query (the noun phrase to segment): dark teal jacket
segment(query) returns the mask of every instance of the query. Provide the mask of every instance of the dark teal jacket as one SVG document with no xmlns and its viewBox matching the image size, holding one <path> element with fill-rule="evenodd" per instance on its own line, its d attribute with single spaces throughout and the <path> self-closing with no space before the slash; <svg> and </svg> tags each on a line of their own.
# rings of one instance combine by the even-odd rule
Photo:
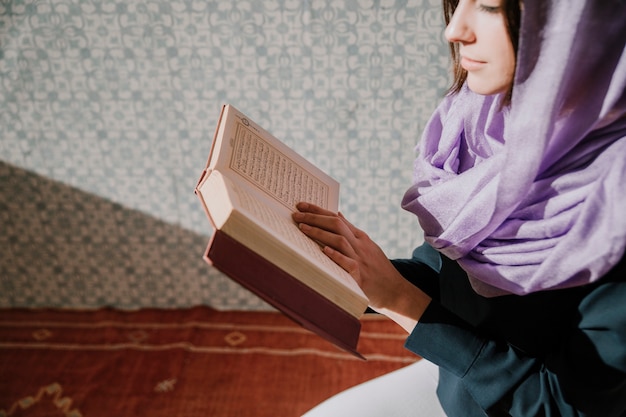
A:
<svg viewBox="0 0 626 417">
<path fill-rule="evenodd" d="M 441 256 L 426 244 L 416 250 L 412 259 L 392 261 L 397 269 L 409 280 L 432 296 L 433 300 L 405 344 L 406 348 L 441 367 L 437 394 L 448 417 L 501 416 L 525 417 L 588 416 L 606 417 L 626 416 L 626 269 L 624 260 L 598 282 L 578 288 L 540 292 L 524 296 L 510 295 L 492 298 L 481 297 L 472 290 L 464 272 L 457 263 Z"/>
</svg>

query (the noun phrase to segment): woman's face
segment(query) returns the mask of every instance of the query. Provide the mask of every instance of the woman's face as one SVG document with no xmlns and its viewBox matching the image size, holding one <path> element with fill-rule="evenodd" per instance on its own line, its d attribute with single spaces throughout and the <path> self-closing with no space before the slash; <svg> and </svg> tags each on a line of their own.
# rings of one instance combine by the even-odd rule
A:
<svg viewBox="0 0 626 417">
<path fill-rule="evenodd" d="M 467 83 L 470 89 L 476 93 L 485 95 L 499 93 L 507 91 L 512 83 L 515 70 L 515 53 L 507 30 L 504 13 L 502 9 L 502 0 L 460 0 L 456 9 L 445 31 L 445 35 L 449 42 L 458 43 L 461 66 L 467 71 Z"/>
</svg>

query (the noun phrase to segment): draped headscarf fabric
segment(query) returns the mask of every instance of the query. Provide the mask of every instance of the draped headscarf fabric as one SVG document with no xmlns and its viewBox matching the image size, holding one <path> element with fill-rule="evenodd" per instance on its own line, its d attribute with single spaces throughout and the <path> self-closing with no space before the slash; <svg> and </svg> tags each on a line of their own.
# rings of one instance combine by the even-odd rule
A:
<svg viewBox="0 0 626 417">
<path fill-rule="evenodd" d="M 459 93 L 447 96 L 433 115 L 418 146 L 413 185 L 404 196 L 401 206 L 417 215 L 428 243 L 448 257 L 457 260 L 467 273 L 475 291 L 485 296 L 517 294 L 582 285 L 598 280 L 620 260 L 626 247 L 626 11 L 625 0 L 524 0 L 515 78 L 510 106 L 502 106 L 503 95 L 481 96 L 464 87 Z"/>
</svg>

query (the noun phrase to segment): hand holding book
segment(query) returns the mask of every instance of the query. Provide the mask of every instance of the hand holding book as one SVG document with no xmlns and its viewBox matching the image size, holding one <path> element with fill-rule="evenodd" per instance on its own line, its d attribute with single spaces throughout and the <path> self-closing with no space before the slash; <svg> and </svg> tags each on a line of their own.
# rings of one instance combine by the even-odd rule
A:
<svg viewBox="0 0 626 417">
<path fill-rule="evenodd" d="M 300 203 L 296 206 L 299 211 L 291 215 L 298 224 L 303 233 L 323 245 L 323 250 L 326 255 L 350 274 L 367 295 L 372 308 L 388 316 L 410 333 L 430 302 L 430 297 L 421 290 L 404 279 L 377 244 L 371 240 L 367 234 L 353 225 L 340 213 L 336 214 L 309 203 Z"/>
</svg>

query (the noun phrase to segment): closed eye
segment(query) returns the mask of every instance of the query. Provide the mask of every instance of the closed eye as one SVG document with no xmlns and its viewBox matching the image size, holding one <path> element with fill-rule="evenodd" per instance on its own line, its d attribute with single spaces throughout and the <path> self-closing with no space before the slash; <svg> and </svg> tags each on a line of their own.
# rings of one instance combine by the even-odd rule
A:
<svg viewBox="0 0 626 417">
<path fill-rule="evenodd" d="M 499 6 L 490 6 L 482 4 L 479 4 L 478 8 L 481 11 L 493 14 L 499 13 L 501 11 L 501 7 Z"/>
</svg>

